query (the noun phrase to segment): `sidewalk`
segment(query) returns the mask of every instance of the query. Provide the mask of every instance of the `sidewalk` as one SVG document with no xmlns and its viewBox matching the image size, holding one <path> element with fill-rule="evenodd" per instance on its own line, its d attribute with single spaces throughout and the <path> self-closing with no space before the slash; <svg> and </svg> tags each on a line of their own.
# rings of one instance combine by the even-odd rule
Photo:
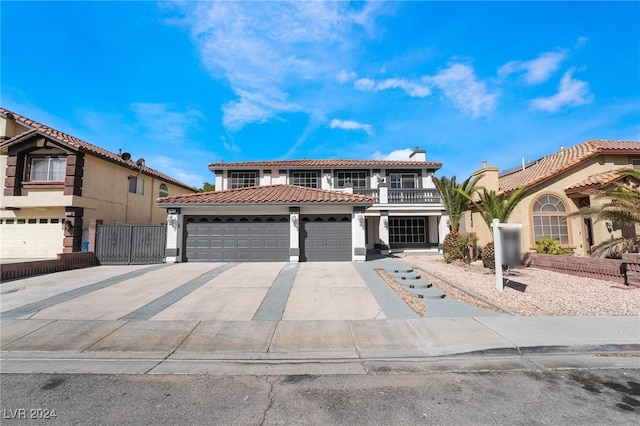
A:
<svg viewBox="0 0 640 426">
<path fill-rule="evenodd" d="M 344 287 L 338 280 L 344 273 L 334 273 L 321 285 L 313 268 L 298 275 L 298 265 L 287 264 L 281 269 L 270 266 L 256 269 L 256 265 L 213 264 L 134 266 L 73 271 L 3 285 L 0 362 L 2 373 L 242 374 L 365 374 L 370 372 L 427 370 L 466 371 L 505 369 L 575 368 L 586 364 L 593 367 L 640 368 L 640 317 L 519 317 L 487 311 L 447 299 L 425 300 L 427 317 L 418 318 L 375 272 L 374 268 L 407 267 L 391 259 L 353 264 L 357 275 L 345 275 L 353 295 L 364 294 L 362 285 L 366 287 L 385 314 L 377 319 L 346 319 L 332 316 L 328 319 L 296 318 L 305 312 L 314 313 L 304 303 L 317 297 L 316 288 L 324 286 L 330 291 Z M 241 298 L 246 306 L 235 309 L 237 317 L 249 320 L 208 319 L 193 311 L 193 306 L 201 306 L 202 295 L 211 295 L 205 301 L 210 311 L 220 305 L 220 291 L 232 284 L 253 296 Z M 344 306 L 334 312 L 351 313 Z M 291 299 L 292 289 L 298 288 L 295 299 Z M 358 273 L 365 284 L 356 284 Z M 115 299 L 105 299 L 110 293 Z"/>
<path fill-rule="evenodd" d="M 586 357 L 591 367 L 640 368 L 640 330 L 638 317 L 503 317 L 450 318 L 362 321 L 253 321 L 240 322 L 135 321 L 2 320 L 2 373 L 245 374 L 365 374 L 373 371 L 458 370 L 568 368 L 584 364 Z"/>
</svg>

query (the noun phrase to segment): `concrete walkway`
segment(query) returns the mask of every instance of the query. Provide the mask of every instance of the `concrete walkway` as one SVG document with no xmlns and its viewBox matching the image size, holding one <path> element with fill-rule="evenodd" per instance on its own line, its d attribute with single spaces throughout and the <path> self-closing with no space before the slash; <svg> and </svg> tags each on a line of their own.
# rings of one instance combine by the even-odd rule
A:
<svg viewBox="0 0 640 426">
<path fill-rule="evenodd" d="M 534 368 L 568 368 L 587 359 L 590 365 L 626 368 L 640 368 L 640 317 L 517 317 L 480 310 L 445 299 L 426 302 L 428 311 L 437 313 L 432 317 L 418 318 L 375 272 L 375 268 L 395 268 L 407 266 L 391 259 L 363 263 L 249 264 L 188 264 L 91 268 L 2 283 L 0 353 L 2 373 L 56 372 L 85 373 L 191 374 L 196 373 L 231 374 L 364 374 L 371 371 L 436 369 L 440 370 Z"/>
</svg>

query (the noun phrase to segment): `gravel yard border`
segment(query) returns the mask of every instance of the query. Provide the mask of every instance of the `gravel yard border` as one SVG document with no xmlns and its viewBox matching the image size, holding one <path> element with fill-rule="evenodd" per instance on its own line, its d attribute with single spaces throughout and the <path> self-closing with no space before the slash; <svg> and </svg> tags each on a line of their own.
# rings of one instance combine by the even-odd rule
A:
<svg viewBox="0 0 640 426">
<path fill-rule="evenodd" d="M 626 287 L 613 282 L 573 276 L 541 269 L 524 267 L 518 268 L 504 276 L 510 280 L 502 293 L 495 288 L 495 274 L 479 265 L 467 265 L 459 263 L 445 263 L 441 254 L 397 254 L 397 258 L 411 266 L 424 272 L 428 277 L 449 288 L 440 288 L 450 297 L 472 305 L 494 310 L 498 307 L 516 315 L 529 316 L 640 316 L 640 290 L 636 287 Z"/>
</svg>

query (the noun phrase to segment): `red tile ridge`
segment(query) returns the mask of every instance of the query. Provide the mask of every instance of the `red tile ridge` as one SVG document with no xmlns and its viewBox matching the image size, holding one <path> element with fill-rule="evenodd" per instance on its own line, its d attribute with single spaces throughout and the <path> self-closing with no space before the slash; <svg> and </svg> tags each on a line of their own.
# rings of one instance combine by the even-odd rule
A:
<svg viewBox="0 0 640 426">
<path fill-rule="evenodd" d="M 338 203 L 373 204 L 373 197 L 359 194 L 353 194 L 342 191 L 311 188 L 292 185 L 277 184 L 224 190 L 193 194 L 189 194 L 158 198 L 157 203 L 162 204 L 262 204 L 269 203 L 280 204 L 303 203 Z"/>
</svg>

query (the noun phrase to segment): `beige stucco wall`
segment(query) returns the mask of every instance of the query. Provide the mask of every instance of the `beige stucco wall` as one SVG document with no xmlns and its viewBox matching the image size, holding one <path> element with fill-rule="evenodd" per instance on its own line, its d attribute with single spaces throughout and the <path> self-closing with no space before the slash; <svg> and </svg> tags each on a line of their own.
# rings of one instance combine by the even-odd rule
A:
<svg viewBox="0 0 640 426">
<path fill-rule="evenodd" d="M 162 183 L 166 183 L 169 196 L 179 195 L 193 192 L 145 174 L 138 174 L 135 170 L 127 169 L 116 164 L 95 157 L 85 156 L 82 196 L 82 201 L 78 200 L 75 204 L 85 207 L 83 228 L 87 228 L 90 220 L 98 219 L 106 223 L 153 224 L 166 223 L 166 210 L 157 206 L 156 200 L 159 196 L 159 190 Z M 144 180 L 144 195 L 129 193 L 129 176 L 137 176 Z"/>
<path fill-rule="evenodd" d="M 532 209 L 535 202 L 540 196 L 549 194 L 560 198 L 566 206 L 568 213 L 578 212 L 578 197 L 585 197 L 581 195 L 567 196 L 565 189 L 592 175 L 603 172 L 629 164 L 629 158 L 625 155 L 601 155 L 565 172 L 534 188 L 517 206 L 509 219 L 509 223 L 522 223 L 521 248 L 523 252 L 534 251 L 534 239 L 532 221 Z M 587 244 L 585 234 L 584 219 L 579 216 L 568 218 L 569 240 L 569 246 L 578 255 L 587 255 Z M 484 245 L 491 241 L 490 231 L 479 213 L 467 211 L 464 217 L 464 226 L 460 229 L 467 232 L 475 232 L 479 239 L 478 244 Z M 593 222 L 593 246 L 607 239 L 621 236 L 621 230 L 616 230 L 612 233 L 608 232 L 604 222 Z M 605 201 L 595 199 L 591 196 L 591 205 L 594 206 Z"/>
<path fill-rule="evenodd" d="M 8 120 L 4 117 L 0 117 L 0 137 L 11 138 L 19 134 L 24 132 L 29 129 L 29 128 L 18 123 L 14 120 Z"/>
</svg>

